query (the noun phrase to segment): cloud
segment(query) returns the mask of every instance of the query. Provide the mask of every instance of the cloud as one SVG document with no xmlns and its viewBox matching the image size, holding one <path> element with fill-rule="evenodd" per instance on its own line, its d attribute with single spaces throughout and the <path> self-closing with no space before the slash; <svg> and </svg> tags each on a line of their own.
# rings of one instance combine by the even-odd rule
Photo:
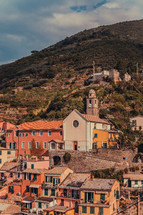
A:
<svg viewBox="0 0 143 215">
<path fill-rule="evenodd" d="M 111 24 L 122 21 L 138 19 L 142 19 L 143 1 L 141 0 L 89 0 L 69 0 L 71 1 L 63 0 L 54 0 L 50 1 L 42 0 L 1 0 L 0 3 L 0 58 L 1 62 L 7 62 L 12 60 L 17 59 L 30 54 L 31 50 L 40 50 L 63 39 L 67 36 L 74 34 L 82 30 L 92 28 L 101 25 Z"/>
</svg>

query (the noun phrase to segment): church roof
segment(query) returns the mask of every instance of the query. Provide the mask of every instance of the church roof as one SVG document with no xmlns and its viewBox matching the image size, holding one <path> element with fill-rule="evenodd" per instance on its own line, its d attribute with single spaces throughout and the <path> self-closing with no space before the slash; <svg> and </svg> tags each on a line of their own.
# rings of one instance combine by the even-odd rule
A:
<svg viewBox="0 0 143 215">
<path fill-rule="evenodd" d="M 81 114 L 86 120 L 91 122 L 100 123 L 111 124 L 108 120 L 99 118 L 99 117 L 92 115 L 85 114 Z"/>
</svg>

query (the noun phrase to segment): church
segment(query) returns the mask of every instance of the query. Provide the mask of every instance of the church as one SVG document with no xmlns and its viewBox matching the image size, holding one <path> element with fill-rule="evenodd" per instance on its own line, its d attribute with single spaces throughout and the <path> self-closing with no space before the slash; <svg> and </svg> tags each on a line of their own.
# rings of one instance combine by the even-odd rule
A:
<svg viewBox="0 0 143 215">
<path fill-rule="evenodd" d="M 63 139 L 65 143 L 65 150 L 74 150 L 91 152 L 98 148 L 113 148 L 117 147 L 117 141 L 119 134 L 118 130 L 112 129 L 112 125 L 109 121 L 105 119 L 101 119 L 99 116 L 99 102 L 95 92 L 92 88 L 89 92 L 88 96 L 86 99 L 86 114 L 81 114 L 78 110 L 74 110 L 67 116 L 63 122 Z"/>
</svg>

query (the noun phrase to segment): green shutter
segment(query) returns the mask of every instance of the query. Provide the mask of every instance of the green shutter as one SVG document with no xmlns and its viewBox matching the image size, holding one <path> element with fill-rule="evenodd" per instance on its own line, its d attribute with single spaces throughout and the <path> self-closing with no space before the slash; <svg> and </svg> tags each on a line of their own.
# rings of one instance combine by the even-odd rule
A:
<svg viewBox="0 0 143 215">
<path fill-rule="evenodd" d="M 26 173 L 24 173 L 24 180 L 26 180 Z"/>
<path fill-rule="evenodd" d="M 87 213 L 87 207 L 83 206 L 82 207 L 82 213 Z"/>
<path fill-rule="evenodd" d="M 55 178 L 53 178 L 53 186 L 55 186 Z"/>
<path fill-rule="evenodd" d="M 52 176 L 50 176 L 50 181 L 52 184 Z"/>
<path fill-rule="evenodd" d="M 90 214 L 95 214 L 95 208 L 94 207 L 90 207 Z"/>
<path fill-rule="evenodd" d="M 48 196 L 48 189 L 44 189 L 44 195 L 47 196 Z"/>
<path fill-rule="evenodd" d="M 29 173 L 29 180 L 31 180 L 31 173 Z"/>
<path fill-rule="evenodd" d="M 92 191 L 91 196 L 91 200 L 93 204 L 94 201 L 94 193 Z"/>
<path fill-rule="evenodd" d="M 85 204 L 87 201 L 87 192 L 85 192 Z"/>
</svg>

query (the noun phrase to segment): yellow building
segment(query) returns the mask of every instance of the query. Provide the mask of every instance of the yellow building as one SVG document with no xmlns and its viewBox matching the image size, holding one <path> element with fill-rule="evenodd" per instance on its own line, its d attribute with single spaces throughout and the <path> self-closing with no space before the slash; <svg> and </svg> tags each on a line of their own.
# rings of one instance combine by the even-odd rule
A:
<svg viewBox="0 0 143 215">
<path fill-rule="evenodd" d="M 112 215 L 110 214 L 116 213 L 117 209 L 119 206 L 119 198 L 120 192 L 119 194 L 120 186 L 120 185 L 118 181 L 114 179 L 89 179 L 85 181 L 81 188 L 81 200 L 79 206 L 79 214 L 82 215 L 90 214 L 107 215 Z"/>
<path fill-rule="evenodd" d="M 117 142 L 119 135 L 118 131 L 114 130 L 105 130 L 95 129 L 94 127 L 93 132 L 93 142 L 92 149 L 101 148 L 112 148 L 117 147 L 118 143 Z"/>
<path fill-rule="evenodd" d="M 16 158 L 15 154 L 15 150 L 8 149 L 3 147 L 0 147 L 0 169 L 2 167 L 5 162 L 7 162 L 11 161 Z"/>
</svg>

